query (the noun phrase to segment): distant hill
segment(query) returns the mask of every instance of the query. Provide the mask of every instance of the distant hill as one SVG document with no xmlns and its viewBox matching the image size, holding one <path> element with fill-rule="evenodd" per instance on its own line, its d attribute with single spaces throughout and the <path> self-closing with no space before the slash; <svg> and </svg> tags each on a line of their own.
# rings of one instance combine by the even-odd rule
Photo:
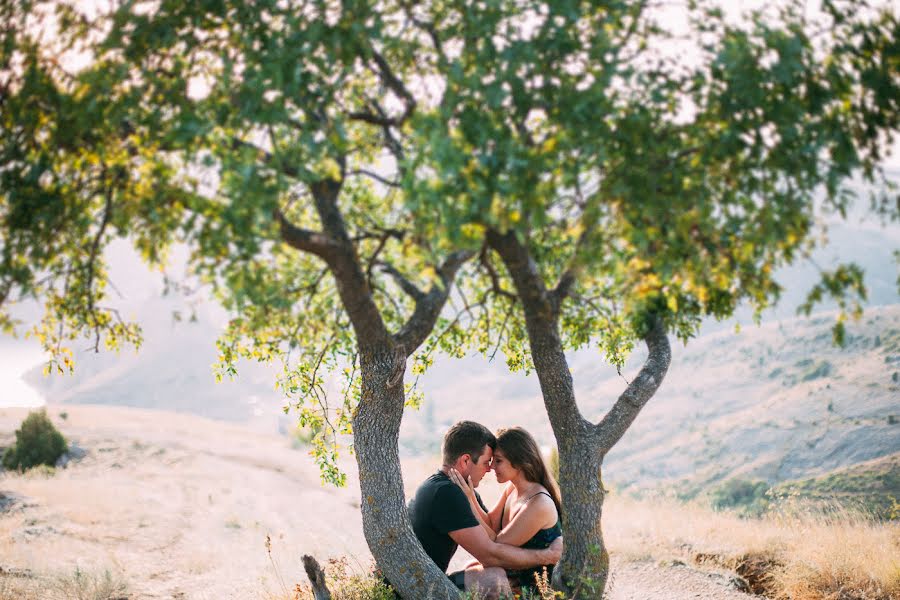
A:
<svg viewBox="0 0 900 600">
<path fill-rule="evenodd" d="M 216 359 L 215 341 L 222 328 L 208 314 L 201 311 L 196 322 L 186 318 L 178 322 L 172 315 L 178 304 L 159 298 L 151 298 L 138 313 L 146 340 L 138 353 L 128 349 L 118 353 L 85 350 L 75 353 L 76 369 L 74 375 L 43 375 L 41 365 L 26 373 L 25 380 L 41 392 L 48 402 L 54 404 L 93 404 L 126 406 L 186 413 L 227 421 L 254 423 L 273 431 L 279 418 L 284 418 L 280 393 L 274 391 L 274 370 L 253 363 L 241 363 L 238 378 L 217 384 L 214 378 L 212 366 Z"/>
<path fill-rule="evenodd" d="M 687 347 L 673 339 L 673 361 L 663 385 L 604 463 L 604 478 L 624 491 L 668 487 L 687 492 L 705 489 L 729 478 L 758 479 L 773 483 L 823 474 L 829 471 L 900 452 L 900 305 L 868 308 L 861 322 L 849 324 L 846 347 L 834 347 L 831 336 L 834 314 L 821 314 L 808 319 L 791 319 L 759 326 L 745 326 L 739 334 L 724 330 L 691 341 Z M 434 450 L 444 427 L 460 418 L 475 418 L 493 427 L 519 424 L 534 432 L 544 445 L 553 442 L 536 377 L 504 374 L 504 365 L 471 359 L 439 364 L 420 381 L 427 399 L 420 412 L 407 411 L 400 441 L 408 448 Z M 597 422 L 641 366 L 643 355 L 636 352 L 621 377 L 594 352 L 579 352 L 570 361 L 582 414 Z"/>
<path fill-rule="evenodd" d="M 822 476 L 786 482 L 777 485 L 769 492 L 771 496 L 778 498 L 799 498 L 804 500 L 865 509 L 877 517 L 884 519 L 900 519 L 900 453 L 895 453 L 890 455 L 833 471 Z"/>
</svg>

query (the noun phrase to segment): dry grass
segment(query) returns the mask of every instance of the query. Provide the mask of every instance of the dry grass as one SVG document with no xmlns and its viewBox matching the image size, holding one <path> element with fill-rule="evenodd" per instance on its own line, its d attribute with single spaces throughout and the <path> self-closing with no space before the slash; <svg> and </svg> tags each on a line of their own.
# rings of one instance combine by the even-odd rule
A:
<svg viewBox="0 0 900 600">
<path fill-rule="evenodd" d="M 676 558 L 697 563 L 712 562 L 736 571 L 747 579 L 754 591 L 779 600 L 900 600 L 900 522 L 878 523 L 865 515 L 844 510 L 824 511 L 792 506 L 776 514 L 757 519 L 747 519 L 695 505 L 683 505 L 668 499 L 644 500 L 639 501 L 613 496 L 607 501 L 604 519 L 607 540 L 611 551 L 629 558 L 665 560 Z"/>
<path fill-rule="evenodd" d="M 0 600 L 128 600 L 130 597 L 127 585 L 121 576 L 108 570 L 96 571 L 87 571 L 76 569 L 71 573 L 48 575 L 42 575 L 25 572 L 6 573 L 0 571 Z"/>
</svg>

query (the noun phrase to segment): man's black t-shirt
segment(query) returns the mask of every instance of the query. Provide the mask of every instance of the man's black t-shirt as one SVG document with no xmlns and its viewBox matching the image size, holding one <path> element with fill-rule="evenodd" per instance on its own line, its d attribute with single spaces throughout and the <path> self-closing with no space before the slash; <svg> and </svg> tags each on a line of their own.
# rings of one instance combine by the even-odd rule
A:
<svg viewBox="0 0 900 600">
<path fill-rule="evenodd" d="M 463 491 L 449 479 L 447 475 L 440 471 L 427 479 L 418 489 L 409 507 L 410 515 L 414 531 L 427 554 L 441 570 L 446 571 L 452 557 L 458 546 L 447 533 L 454 531 L 478 526 L 479 522 L 473 514 Z M 476 497 L 480 505 L 487 511 L 476 491 Z"/>
</svg>

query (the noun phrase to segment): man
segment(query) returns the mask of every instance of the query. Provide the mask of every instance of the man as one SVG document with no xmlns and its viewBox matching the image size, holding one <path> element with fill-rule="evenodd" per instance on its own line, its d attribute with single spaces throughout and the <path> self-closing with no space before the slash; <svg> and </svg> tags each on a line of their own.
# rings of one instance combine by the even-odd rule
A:
<svg viewBox="0 0 900 600">
<path fill-rule="evenodd" d="M 464 492 L 449 479 L 448 472 L 453 467 L 476 488 L 487 471 L 491 471 L 491 463 L 496 442 L 495 436 L 483 425 L 470 421 L 462 421 L 452 426 L 444 436 L 442 451 L 442 468 L 419 487 L 410 506 L 410 515 L 414 531 L 429 557 L 445 572 L 457 547 L 461 546 L 482 564 L 481 568 L 455 572 L 447 575 L 460 590 L 478 589 L 488 598 L 495 598 L 502 594 L 512 595 L 504 568 L 522 569 L 558 562 L 562 552 L 561 538 L 548 548 L 541 550 L 528 550 L 492 541 L 474 516 Z M 476 492 L 477 501 L 487 510 Z"/>
</svg>

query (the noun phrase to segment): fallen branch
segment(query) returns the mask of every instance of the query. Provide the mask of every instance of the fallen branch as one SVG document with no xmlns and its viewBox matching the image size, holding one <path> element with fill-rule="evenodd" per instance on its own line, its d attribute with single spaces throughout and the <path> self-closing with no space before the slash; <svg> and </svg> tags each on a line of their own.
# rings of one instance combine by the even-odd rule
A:
<svg viewBox="0 0 900 600">
<path fill-rule="evenodd" d="M 315 600 L 332 600 L 332 596 L 326 585 L 324 572 L 314 557 L 307 555 L 303 555 L 301 560 L 307 575 L 311 583 Z"/>
</svg>

